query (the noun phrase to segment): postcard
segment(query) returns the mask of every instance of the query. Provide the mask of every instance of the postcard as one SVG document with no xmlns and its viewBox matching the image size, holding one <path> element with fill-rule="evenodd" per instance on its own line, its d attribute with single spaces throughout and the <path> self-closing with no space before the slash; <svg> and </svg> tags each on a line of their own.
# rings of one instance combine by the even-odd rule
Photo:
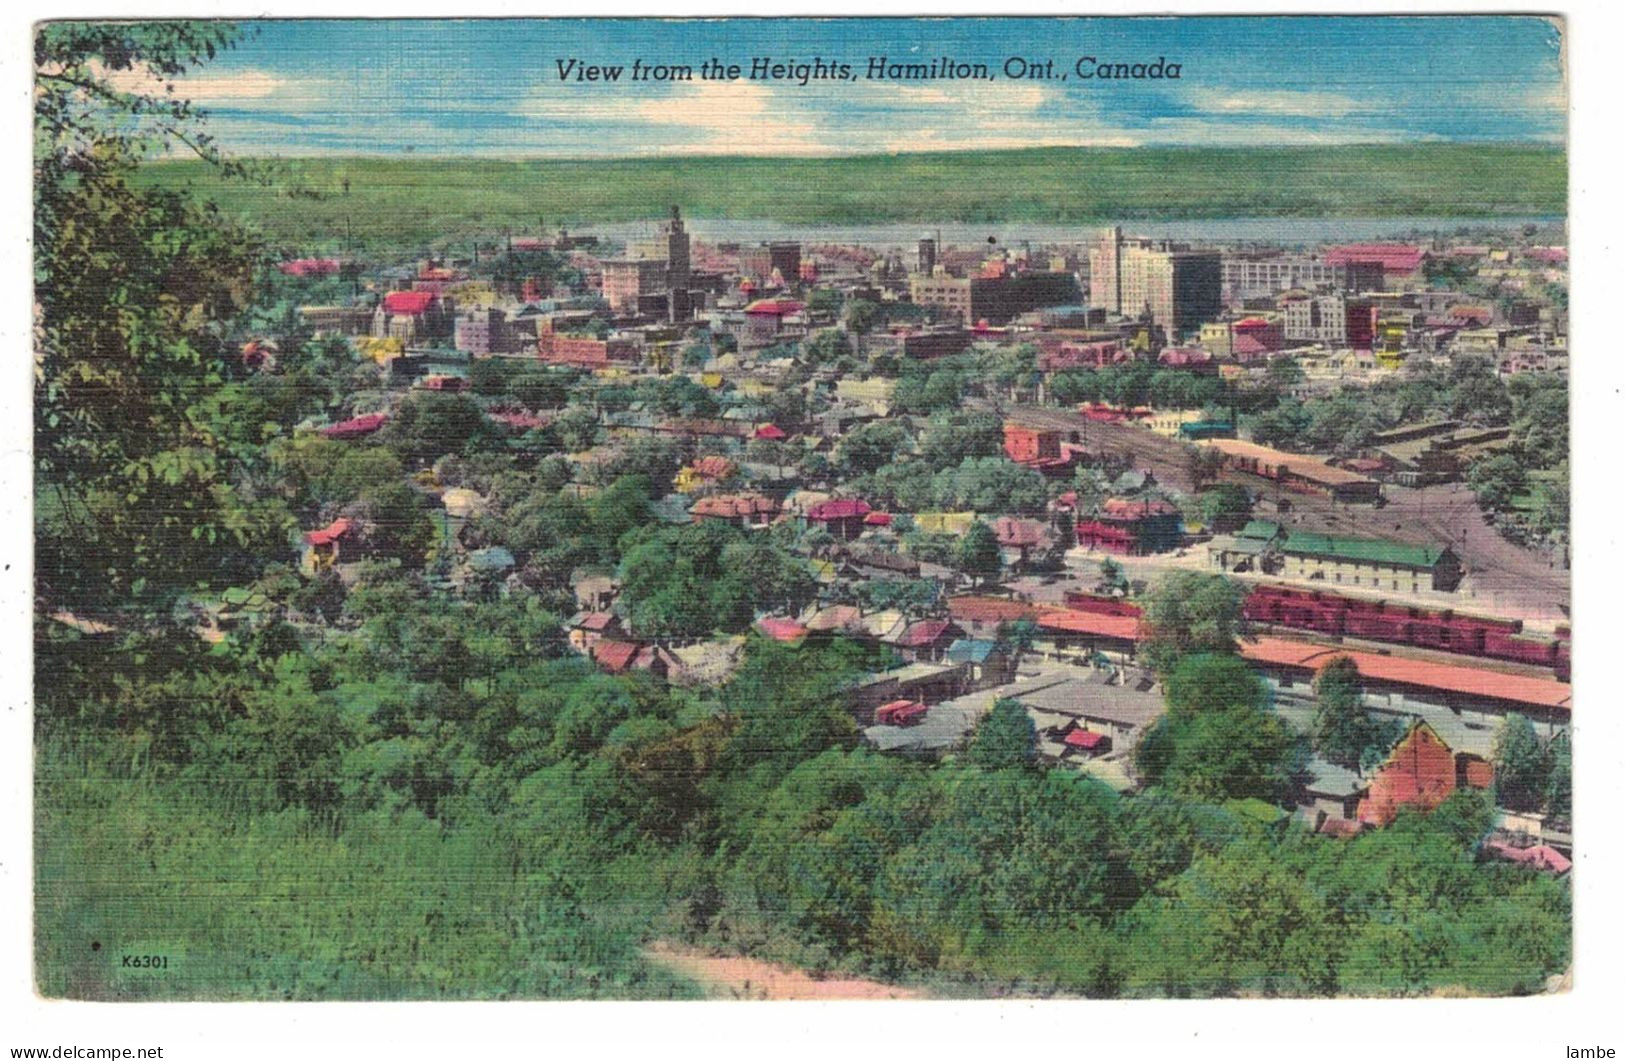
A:
<svg viewBox="0 0 1625 1061">
<path fill-rule="evenodd" d="M 1156 18 L 387 19 L 48 21 L 34 25 L 34 976 L 40 996 L 93 1001 L 1385 998 L 1534 995 L 1573 986 L 1567 72 L 1561 17 L 1240 16 Z"/>
</svg>

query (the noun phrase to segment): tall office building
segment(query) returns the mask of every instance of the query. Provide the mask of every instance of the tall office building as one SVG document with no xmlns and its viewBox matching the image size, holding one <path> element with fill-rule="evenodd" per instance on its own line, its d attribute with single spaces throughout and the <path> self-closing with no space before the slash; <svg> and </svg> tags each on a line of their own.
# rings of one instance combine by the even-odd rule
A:
<svg viewBox="0 0 1625 1061">
<path fill-rule="evenodd" d="M 692 316 L 690 291 L 691 271 L 690 239 L 680 215 L 680 207 L 673 205 L 669 219 L 661 224 L 656 240 L 630 244 L 628 258 L 603 260 L 603 295 L 616 313 L 648 312 L 651 296 L 665 295 L 665 315 L 672 321 L 685 320 Z"/>
<path fill-rule="evenodd" d="M 690 239 L 680 215 L 680 208 L 674 204 L 670 210 L 670 217 L 663 227 L 662 232 L 666 246 L 668 319 L 672 321 L 686 320 L 692 316 L 691 298 L 689 290 L 691 275 Z"/>
<path fill-rule="evenodd" d="M 1101 230 L 1098 241 L 1089 251 L 1090 273 L 1090 304 L 1105 309 L 1109 314 L 1120 315 L 1124 312 L 1122 306 L 1122 277 L 1121 266 L 1124 241 L 1121 228 L 1113 227 Z"/>
<path fill-rule="evenodd" d="M 919 239 L 917 246 L 916 272 L 926 276 L 931 276 L 935 269 L 937 253 L 937 242 L 930 234 Z"/>
<path fill-rule="evenodd" d="M 793 287 L 800 282 L 802 252 L 800 243 L 792 241 L 776 241 L 762 244 L 758 247 L 740 250 L 739 267 L 740 274 L 761 286 L 778 286 Z"/>
<path fill-rule="evenodd" d="M 1119 228 L 1104 229 L 1090 253 L 1091 304 L 1115 315 L 1136 318 L 1146 314 L 1174 341 L 1218 315 L 1221 310 L 1221 257 L 1218 251 L 1198 250 L 1141 239 L 1125 239 Z"/>
</svg>

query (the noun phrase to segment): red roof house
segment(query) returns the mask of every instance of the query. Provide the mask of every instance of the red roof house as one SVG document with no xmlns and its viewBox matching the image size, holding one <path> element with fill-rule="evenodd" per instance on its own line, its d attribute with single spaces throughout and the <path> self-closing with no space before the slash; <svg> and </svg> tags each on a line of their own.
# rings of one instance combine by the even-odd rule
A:
<svg viewBox="0 0 1625 1061">
<path fill-rule="evenodd" d="M 1381 827 L 1392 822 L 1402 807 L 1411 806 L 1426 810 L 1438 806 L 1456 790 L 1456 758 L 1450 748 L 1427 723 L 1418 720 L 1390 753 L 1388 759 L 1372 779 L 1366 795 L 1360 802 L 1356 817 L 1360 821 Z"/>
<path fill-rule="evenodd" d="M 1140 637 L 1140 618 L 1136 616 L 1105 614 L 1068 608 L 1048 608 L 1039 613 L 1036 618 L 1037 627 L 1052 635 L 1070 635 L 1100 641 L 1124 642 L 1131 647 Z"/>
<path fill-rule="evenodd" d="M 1560 876 L 1572 869 L 1572 861 L 1554 848 L 1543 844 L 1525 848 L 1520 848 L 1501 840 L 1486 840 L 1481 847 L 1484 852 L 1498 858 L 1528 866 Z"/>
<path fill-rule="evenodd" d="M 308 544 L 318 546 L 325 546 L 334 544 L 351 532 L 355 527 L 354 521 L 348 518 L 342 517 L 335 520 L 325 528 L 318 530 L 307 532 L 304 537 Z"/>
<path fill-rule="evenodd" d="M 517 431 L 527 431 L 545 427 L 549 421 L 545 418 L 524 411 L 498 410 L 487 413 L 490 419 Z"/>
<path fill-rule="evenodd" d="M 389 420 L 388 413 L 373 413 L 360 416 L 320 429 L 318 433 L 322 436 L 331 439 L 344 440 L 362 437 L 376 432 Z"/>
<path fill-rule="evenodd" d="M 932 661 L 940 660 L 948 645 L 962 633 L 951 621 L 944 619 L 925 619 L 910 624 L 898 635 L 889 642 L 906 659 L 913 661 L 927 660 Z"/>
<path fill-rule="evenodd" d="M 779 512 L 780 506 L 774 499 L 758 493 L 741 493 L 737 494 L 717 494 L 701 498 L 690 508 L 690 515 L 697 520 L 709 520 L 732 523 L 742 526 L 762 526 L 771 521 Z"/>
<path fill-rule="evenodd" d="M 709 480 L 718 480 L 725 479 L 735 474 L 737 469 L 733 461 L 723 456 L 717 455 L 707 455 L 695 459 L 690 466 L 697 477 Z"/>
<path fill-rule="evenodd" d="M 309 575 L 332 567 L 340 561 L 340 544 L 357 530 L 355 522 L 348 518 L 340 517 L 322 529 L 306 532 L 303 537 L 305 549 L 301 567 Z"/>
<path fill-rule="evenodd" d="M 668 654 L 652 646 L 605 638 L 594 643 L 591 649 L 592 657 L 596 663 L 610 673 L 623 673 L 633 670 L 646 670 L 661 676 L 668 675 L 670 668 Z"/>
<path fill-rule="evenodd" d="M 918 648 L 931 645 L 950 633 L 952 629 L 952 622 L 942 619 L 929 619 L 919 621 L 909 625 L 897 639 L 896 644 L 901 647 Z"/>
<path fill-rule="evenodd" d="M 950 598 L 948 602 L 949 615 L 957 623 L 964 627 L 975 637 L 995 630 L 999 625 L 1010 622 L 1037 619 L 1040 610 L 1031 604 L 1007 599 L 974 595 L 964 595 Z"/>
<path fill-rule="evenodd" d="M 748 315 L 780 317 L 802 312 L 805 308 L 805 303 L 792 299 L 770 298 L 755 301 L 745 307 L 744 313 Z"/>
<path fill-rule="evenodd" d="M 1119 340 L 1082 341 L 1055 335 L 1039 335 L 1035 341 L 1038 348 L 1037 367 L 1041 372 L 1055 372 L 1069 369 L 1098 368 L 1131 360 L 1131 356 Z"/>
<path fill-rule="evenodd" d="M 865 519 L 871 510 L 871 505 L 859 499 L 837 498 L 817 503 L 806 510 L 805 519 L 810 523 L 821 524 L 833 533 L 845 538 L 850 538 L 861 532 Z"/>
<path fill-rule="evenodd" d="M 1387 276 L 1407 276 L 1416 272 L 1420 267 L 1426 255 L 1424 248 L 1400 244 L 1372 243 L 1358 243 L 1330 248 L 1324 255 L 1325 263 L 1336 266 L 1365 262 L 1380 262 Z"/>
<path fill-rule="evenodd" d="M 1088 548 L 1119 554 L 1142 555 L 1169 551 L 1179 546 L 1182 536 L 1182 522 L 1177 508 L 1167 501 L 1158 499 L 1142 500 L 1112 498 L 1106 500 L 1093 518 L 1081 520 L 1075 525 L 1078 543 Z"/>
<path fill-rule="evenodd" d="M 431 308 L 437 296 L 431 291 L 394 291 L 386 294 L 383 301 L 383 308 L 386 313 L 392 315 L 421 316 Z"/>
<path fill-rule="evenodd" d="M 1195 371 L 1210 369 L 1216 370 L 1215 358 L 1211 352 L 1201 348 L 1181 348 L 1171 347 L 1163 350 L 1158 356 L 1158 362 L 1165 366 L 1189 369 Z"/>
<path fill-rule="evenodd" d="M 762 635 L 776 641 L 787 644 L 796 644 L 805 638 L 809 632 L 806 626 L 787 618 L 761 618 L 754 626 Z"/>
<path fill-rule="evenodd" d="M 1332 648 L 1326 645 L 1271 637 L 1240 641 L 1238 647 L 1242 657 L 1267 667 L 1311 674 L 1336 654 L 1353 659 L 1367 685 L 1419 689 L 1435 695 L 1486 700 L 1526 712 L 1534 709 L 1544 715 L 1566 716 L 1572 707 L 1572 689 L 1568 683 L 1534 676 L 1439 662 L 1410 656 Z"/>
</svg>

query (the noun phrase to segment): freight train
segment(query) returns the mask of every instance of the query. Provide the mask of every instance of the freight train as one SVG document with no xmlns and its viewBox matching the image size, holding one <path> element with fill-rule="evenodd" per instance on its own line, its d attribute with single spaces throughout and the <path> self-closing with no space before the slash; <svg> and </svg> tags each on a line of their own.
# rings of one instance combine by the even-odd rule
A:
<svg viewBox="0 0 1625 1061">
<path fill-rule="evenodd" d="M 1570 645 L 1565 627 L 1555 639 L 1522 633 L 1522 620 L 1506 620 L 1457 613 L 1449 609 L 1432 609 L 1389 601 L 1352 598 L 1328 592 L 1273 585 L 1254 588 L 1243 603 L 1243 616 L 1249 621 L 1306 630 L 1328 635 L 1351 637 L 1552 668 L 1558 680 L 1570 680 Z"/>
<path fill-rule="evenodd" d="M 1066 607 L 1075 610 L 1107 615 L 1133 617 L 1141 617 L 1142 609 L 1138 606 L 1120 598 L 1072 590 L 1068 590 L 1063 595 L 1063 601 Z"/>
</svg>

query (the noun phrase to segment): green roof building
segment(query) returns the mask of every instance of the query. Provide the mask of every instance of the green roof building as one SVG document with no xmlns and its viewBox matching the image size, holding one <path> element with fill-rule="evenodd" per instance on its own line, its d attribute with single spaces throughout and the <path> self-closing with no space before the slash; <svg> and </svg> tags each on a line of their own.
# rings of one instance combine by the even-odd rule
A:
<svg viewBox="0 0 1625 1061">
<path fill-rule="evenodd" d="M 1463 573 L 1459 559 L 1448 546 L 1421 545 L 1378 539 L 1349 537 L 1294 531 L 1287 536 L 1280 549 L 1286 561 L 1284 573 L 1289 577 L 1397 592 L 1418 592 L 1428 590 L 1451 592 L 1458 587 Z"/>
</svg>

